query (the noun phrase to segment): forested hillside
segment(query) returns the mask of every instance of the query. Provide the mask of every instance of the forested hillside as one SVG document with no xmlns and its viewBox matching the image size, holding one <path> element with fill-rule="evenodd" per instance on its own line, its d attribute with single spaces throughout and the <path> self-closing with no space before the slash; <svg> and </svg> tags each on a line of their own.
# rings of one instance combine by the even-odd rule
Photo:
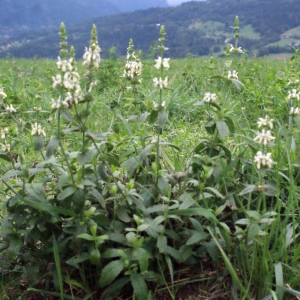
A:
<svg viewBox="0 0 300 300">
<path fill-rule="evenodd" d="M 240 34 L 239 45 L 246 49 L 249 55 L 264 55 L 269 53 L 288 52 L 294 51 L 294 47 L 299 47 L 300 39 L 300 17 L 300 0 L 295 0 L 213 0 L 202 2 L 188 2 L 177 7 L 155 8 L 103 17 L 85 22 L 79 25 L 67 27 L 69 35 L 69 43 L 77 48 L 77 54 L 81 55 L 84 48 L 88 43 L 88 38 L 93 22 L 97 25 L 100 44 L 104 57 L 110 47 L 116 47 L 116 55 L 125 55 L 129 39 L 133 38 L 135 47 L 141 49 L 145 55 L 150 53 L 156 39 L 159 24 L 164 24 L 167 32 L 167 44 L 170 49 L 168 55 L 172 57 L 185 57 L 189 52 L 197 56 L 201 55 L 222 54 L 227 43 L 232 43 L 233 31 L 231 27 L 235 16 L 238 15 L 240 20 Z M 8 53 L 17 57 L 32 57 L 36 54 L 40 57 L 54 57 L 58 54 L 55 49 L 59 43 L 59 37 L 55 29 L 41 32 L 23 35 L 9 41 L 10 45 L 3 45 L 0 55 L 4 58 Z M 292 29 L 292 33 L 288 32 Z"/>
<path fill-rule="evenodd" d="M 72 25 L 101 16 L 115 14 L 121 12 L 125 12 L 152 7 L 163 7 L 167 6 L 167 0 L 161 0 L 81 0 L 10 0 L 0 0 L 0 39 L 9 36 L 13 36 L 16 34 L 36 30 L 54 28 L 58 28 L 60 23 L 63 21 L 68 25 Z"/>
</svg>

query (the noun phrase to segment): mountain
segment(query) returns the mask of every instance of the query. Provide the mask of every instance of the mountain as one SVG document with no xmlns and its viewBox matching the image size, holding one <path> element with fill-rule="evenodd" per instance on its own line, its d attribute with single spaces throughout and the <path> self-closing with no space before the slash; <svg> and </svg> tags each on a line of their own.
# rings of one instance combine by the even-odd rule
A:
<svg viewBox="0 0 300 300">
<path fill-rule="evenodd" d="M 59 28 L 59 24 L 63 22 L 68 26 L 76 24 L 94 18 L 114 14 L 121 12 L 125 12 L 152 7 L 166 7 L 168 5 L 166 0 L 83 0 L 0 0 L 0 38 L 6 36 L 13 36 L 17 34 L 35 30 L 54 28 L 54 27 Z"/>
<path fill-rule="evenodd" d="M 300 0 L 210 0 L 208 1 L 197 1 L 187 2 L 176 7 L 152 8 L 102 17 L 76 25 L 67 27 L 69 45 L 74 45 L 78 58 L 82 56 L 83 48 L 89 44 L 91 26 L 94 22 L 98 29 L 98 38 L 104 57 L 112 46 L 116 48 L 116 55 L 125 55 L 129 40 L 132 37 L 136 49 L 141 49 L 144 54 L 151 54 L 158 37 L 159 24 L 164 24 L 167 32 L 167 39 L 166 46 L 170 48 L 167 55 L 171 57 L 184 57 L 190 53 L 197 56 L 202 55 L 222 54 L 227 44 L 234 43 L 232 26 L 235 16 L 238 15 L 240 20 L 240 32 L 239 45 L 247 50 L 249 55 L 264 55 L 270 53 L 274 53 L 292 51 L 300 45 Z M 56 29 L 32 33 L 22 34 L 18 38 L 10 39 L 4 43 L 0 44 L 0 57 L 4 57 L 9 53 L 14 56 L 30 58 L 34 56 L 55 58 L 58 54 L 59 36 Z M 114 6 L 118 0 L 114 0 Z"/>
</svg>

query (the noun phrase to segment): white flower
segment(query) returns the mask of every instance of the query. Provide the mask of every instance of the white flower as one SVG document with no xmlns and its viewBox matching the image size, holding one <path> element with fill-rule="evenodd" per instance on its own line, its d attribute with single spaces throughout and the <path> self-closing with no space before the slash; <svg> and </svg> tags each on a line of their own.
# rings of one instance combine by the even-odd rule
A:
<svg viewBox="0 0 300 300">
<path fill-rule="evenodd" d="M 289 113 L 289 115 L 296 115 L 300 116 L 300 110 L 297 106 L 297 108 L 291 107 Z"/>
<path fill-rule="evenodd" d="M 233 79 L 238 79 L 238 72 L 235 70 L 229 70 L 228 73 L 228 79 L 230 79 L 235 78 Z"/>
<path fill-rule="evenodd" d="M 170 58 L 163 58 L 163 60 L 160 56 L 154 61 L 156 62 L 155 67 L 156 69 L 160 69 L 162 65 L 164 67 L 162 68 L 169 69 L 170 65 L 169 67 L 169 62 Z"/>
<path fill-rule="evenodd" d="M 217 98 L 217 95 L 214 93 L 206 92 L 208 93 L 205 93 L 203 100 L 203 101 L 208 103 L 212 102 L 216 102 Z"/>
<path fill-rule="evenodd" d="M 241 47 L 235 48 L 231 43 L 230 45 L 230 50 L 228 51 L 238 53 L 244 53 L 244 52 Z"/>
<path fill-rule="evenodd" d="M 254 141 L 256 141 L 261 144 L 264 144 L 266 146 L 268 142 L 269 142 L 275 139 L 275 137 L 273 137 L 271 131 L 269 130 L 266 131 L 264 128 L 261 132 L 257 132 L 257 134 L 255 138 L 254 137 Z"/>
<path fill-rule="evenodd" d="M 128 60 L 125 66 L 125 68 L 124 72 L 123 77 L 127 77 L 132 79 L 137 76 L 141 76 L 142 72 L 142 68 L 143 66 L 141 62 L 140 61 L 136 61 Z"/>
<path fill-rule="evenodd" d="M 6 92 L 5 94 L 2 88 L 0 88 L 0 100 L 2 100 L 6 98 L 7 97 Z"/>
<path fill-rule="evenodd" d="M 73 59 L 71 58 L 68 60 L 61 60 L 61 59 L 58 55 L 58 60 L 56 64 L 58 69 L 60 69 L 62 72 L 71 71 L 73 70 L 73 66 L 72 65 Z"/>
<path fill-rule="evenodd" d="M 9 131 L 7 127 L 6 127 L 2 129 L 1 128 L 0 134 L 1 132 L 1 137 L 3 140 L 6 136 L 6 135 L 8 132 Z"/>
<path fill-rule="evenodd" d="M 154 78 L 153 81 L 155 87 L 159 87 L 160 89 L 167 88 L 168 86 L 168 77 L 166 77 L 163 81 L 162 78 L 156 79 L 158 78 Z"/>
<path fill-rule="evenodd" d="M 5 108 L 7 112 L 13 113 L 17 111 L 16 110 L 11 103 L 10 105 L 6 105 L 6 108 Z"/>
<path fill-rule="evenodd" d="M 59 74 L 58 74 L 54 77 L 52 77 L 53 83 L 52 87 L 55 88 L 56 88 L 57 85 L 61 85 L 62 83 L 62 76 Z"/>
<path fill-rule="evenodd" d="M 35 123 L 33 124 L 32 125 L 31 135 L 43 135 L 45 138 L 46 134 L 45 131 L 42 129 L 40 124 Z"/>
<path fill-rule="evenodd" d="M 270 118 L 267 114 L 265 117 L 266 118 L 259 118 L 259 121 L 257 122 L 258 126 L 258 128 L 263 127 L 267 127 L 267 126 L 271 129 L 273 129 L 273 121 L 275 120 L 271 119 Z"/>
<path fill-rule="evenodd" d="M 101 49 L 100 49 L 99 45 L 97 45 L 93 44 L 92 47 L 89 48 L 85 48 L 85 52 L 83 56 L 83 65 L 86 65 L 90 67 L 98 68 L 101 60 L 100 53 Z"/>
<path fill-rule="evenodd" d="M 257 169 L 260 169 L 262 167 L 260 166 L 265 167 L 272 168 L 272 166 L 274 163 L 274 162 L 271 157 L 272 154 L 271 153 L 267 153 L 265 156 L 261 151 L 258 151 L 254 157 L 254 163 L 256 163 Z"/>
<path fill-rule="evenodd" d="M 74 95 L 74 101 L 76 104 L 84 98 L 84 95 L 80 88 L 78 89 L 76 89 Z"/>
<path fill-rule="evenodd" d="M 66 72 L 63 79 L 63 84 L 65 88 L 69 90 L 72 89 L 77 88 L 79 83 L 80 77 L 78 73 L 79 72 L 74 71 L 72 72 Z"/>
<path fill-rule="evenodd" d="M 88 93 L 91 93 L 92 89 L 98 84 L 98 80 L 95 81 L 90 83 L 88 91 Z"/>
<path fill-rule="evenodd" d="M 11 148 L 11 145 L 9 144 L 5 141 L 4 144 L 1 144 L 1 150 L 4 152 L 10 152 Z"/>
<path fill-rule="evenodd" d="M 287 99 L 289 100 L 291 99 L 295 99 L 299 100 L 300 98 L 300 92 L 296 92 L 298 91 L 296 89 L 292 89 L 292 91 L 288 91 L 288 95 Z"/>
</svg>

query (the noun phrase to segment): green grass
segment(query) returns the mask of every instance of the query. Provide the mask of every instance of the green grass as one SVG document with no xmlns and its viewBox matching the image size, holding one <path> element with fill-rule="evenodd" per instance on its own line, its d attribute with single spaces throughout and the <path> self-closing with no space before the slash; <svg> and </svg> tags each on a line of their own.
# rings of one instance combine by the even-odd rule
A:
<svg viewBox="0 0 300 300">
<path fill-rule="evenodd" d="M 285 32 L 284 34 L 289 34 L 296 35 L 300 36 L 300 26 L 298 26 L 296 27 L 291 29 Z"/>
<path fill-rule="evenodd" d="M 252 26 L 253 25 L 246 25 L 248 26 L 241 27 L 240 30 L 240 36 L 245 38 L 254 39 L 260 39 L 261 37 L 259 33 L 255 32 Z"/>
<path fill-rule="evenodd" d="M 279 46 L 281 47 L 288 46 L 292 47 L 292 44 L 295 43 L 299 43 L 300 41 L 300 40 L 292 38 L 283 38 L 278 41 L 273 43 L 268 44 L 266 47 L 271 46 Z"/>
<path fill-rule="evenodd" d="M 200 30 L 206 33 L 207 34 L 223 34 L 224 23 L 213 21 L 208 21 L 203 23 L 201 22 L 197 22 L 190 25 L 189 28 L 192 28 Z"/>
</svg>

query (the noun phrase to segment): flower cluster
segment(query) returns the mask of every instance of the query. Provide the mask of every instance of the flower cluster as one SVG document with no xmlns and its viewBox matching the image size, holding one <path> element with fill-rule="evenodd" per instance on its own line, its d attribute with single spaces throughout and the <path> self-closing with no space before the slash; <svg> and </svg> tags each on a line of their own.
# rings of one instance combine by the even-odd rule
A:
<svg viewBox="0 0 300 300">
<path fill-rule="evenodd" d="M 299 116 L 300 116 L 300 110 L 297 106 L 296 108 L 292 107 L 291 106 L 289 113 L 289 115 L 296 116 L 294 115 Z"/>
<path fill-rule="evenodd" d="M 32 125 L 31 135 L 43 135 L 45 138 L 46 134 L 45 132 L 42 128 L 40 124 L 35 123 L 33 124 Z"/>
<path fill-rule="evenodd" d="M 228 77 L 227 75 L 228 79 L 238 79 L 238 72 L 235 70 L 229 70 L 228 73 Z"/>
<path fill-rule="evenodd" d="M 260 151 L 258 151 L 254 157 L 254 162 L 256 165 L 258 170 L 259 168 L 260 170 L 261 166 L 263 167 L 267 167 L 271 169 L 274 163 L 274 162 L 271 156 L 273 155 L 270 153 L 264 154 Z"/>
<path fill-rule="evenodd" d="M 12 113 L 16 112 L 16 110 L 11 103 L 10 105 L 6 105 L 6 106 L 5 110 L 10 113 Z"/>
<path fill-rule="evenodd" d="M 206 92 L 208 93 L 205 93 L 203 100 L 203 101 L 208 103 L 215 102 L 216 102 L 217 98 L 217 95 L 214 93 Z"/>
<path fill-rule="evenodd" d="M 127 55 L 126 59 L 127 59 L 124 72 L 123 77 L 128 79 L 132 84 L 136 84 L 141 83 L 141 79 L 142 71 L 143 66 L 138 55 L 135 54 L 134 47 L 132 39 L 130 39 L 128 48 L 127 49 Z"/>
<path fill-rule="evenodd" d="M 275 138 L 272 134 L 271 130 L 269 129 L 273 129 L 273 121 L 275 120 L 271 119 L 267 114 L 264 118 L 259 118 L 258 124 L 258 128 L 264 127 L 261 132 L 257 132 L 256 137 L 253 139 L 260 144 L 263 144 L 265 148 L 267 146 L 269 142 L 273 141 Z M 257 167 L 257 169 L 261 169 L 261 167 L 266 167 L 271 168 L 274 163 L 272 159 L 272 154 L 270 153 L 265 154 L 261 151 L 258 151 L 254 157 L 254 160 L 253 160 Z"/>
<path fill-rule="evenodd" d="M 296 89 L 292 89 L 292 91 L 288 91 L 288 95 L 287 99 L 290 100 L 294 99 L 299 100 L 300 100 L 300 92 L 296 92 L 298 91 Z"/>
<path fill-rule="evenodd" d="M 242 49 L 241 47 L 235 48 L 237 47 L 234 47 L 231 43 L 230 46 L 229 52 L 234 53 L 238 53 L 245 54 L 245 53 Z"/>
<path fill-rule="evenodd" d="M 170 58 L 163 58 L 163 60 L 161 56 L 160 56 L 154 61 L 156 62 L 155 67 L 157 69 L 166 68 L 164 69 L 169 69 L 170 65 L 169 67 L 169 62 Z"/>
<path fill-rule="evenodd" d="M 93 43 L 89 48 L 85 47 L 85 52 L 83 56 L 83 65 L 87 65 L 89 67 L 99 68 L 99 66 L 101 59 L 100 55 L 101 49 L 98 44 Z"/>
<path fill-rule="evenodd" d="M 167 76 L 164 80 L 161 78 L 157 79 L 156 76 L 153 80 L 153 81 L 155 88 L 161 88 L 159 89 L 167 88 L 168 86 L 168 78 Z"/>
<path fill-rule="evenodd" d="M 6 98 L 7 96 L 6 92 L 5 94 L 2 88 L 0 88 L 0 100 L 2 100 Z"/>
<path fill-rule="evenodd" d="M 271 119 L 270 118 L 267 114 L 265 117 L 266 118 L 259 118 L 259 121 L 257 122 L 258 126 L 258 128 L 263 127 L 270 127 L 268 128 L 273 129 L 273 121 L 275 120 Z"/>
</svg>

